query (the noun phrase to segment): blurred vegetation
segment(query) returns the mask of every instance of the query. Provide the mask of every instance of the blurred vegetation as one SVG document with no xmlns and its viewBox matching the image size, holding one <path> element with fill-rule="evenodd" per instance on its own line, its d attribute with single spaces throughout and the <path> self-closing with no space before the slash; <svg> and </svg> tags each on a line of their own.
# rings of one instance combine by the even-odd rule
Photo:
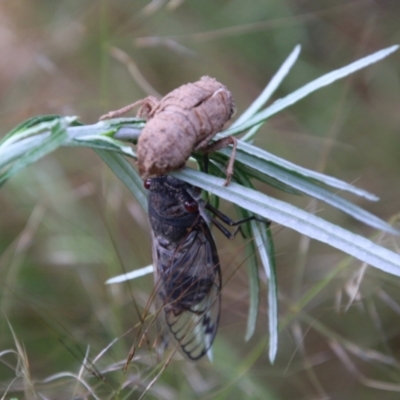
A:
<svg viewBox="0 0 400 400">
<path fill-rule="evenodd" d="M 151 263 L 151 252 L 147 217 L 128 192 L 91 150 L 64 148 L 18 174 L 1 188 L 0 279 L 0 392 L 8 397 L 31 398 L 37 392 L 48 398 L 92 398 L 90 390 L 77 380 L 85 355 L 107 379 L 103 381 L 84 369 L 81 374 L 98 398 L 120 398 L 138 398 L 158 372 L 162 372 L 147 398 L 357 399 L 398 399 L 400 388 L 400 279 L 367 268 L 325 245 L 311 241 L 279 226 L 273 226 L 279 279 L 281 332 L 278 359 L 270 366 L 266 349 L 267 338 L 266 293 L 262 292 L 262 308 L 256 334 L 248 343 L 244 342 L 248 301 L 246 259 L 240 237 L 229 243 L 215 231 L 222 264 L 224 280 L 222 320 L 216 341 L 214 363 L 203 360 L 195 364 L 173 359 L 163 372 L 154 350 L 144 343 L 125 376 L 121 370 L 140 323 L 135 305 L 143 311 L 154 286 L 150 275 L 124 285 L 104 285 L 107 278 Z M 148 95 L 146 81 L 160 94 L 207 74 L 216 78 L 231 89 L 240 112 L 249 105 L 297 43 L 303 45 L 300 59 L 275 96 L 287 94 L 310 80 L 371 52 L 400 42 L 397 1 L 224 0 L 94 1 L 77 2 L 40 0 L 0 3 L 0 109 L 3 134 L 28 117 L 41 114 L 79 115 L 84 123 L 93 123 L 102 114 Z M 351 199 L 381 218 L 395 221 L 399 209 L 400 89 L 398 52 L 389 58 L 315 94 L 268 121 L 256 138 L 256 144 L 292 161 L 352 183 L 378 195 L 382 200 L 375 203 Z M 397 249 L 394 237 L 385 236 L 323 205 L 260 186 L 266 193 L 295 203 L 351 230 Z M 119 338 L 97 361 L 95 357 L 115 339 Z M 17 356 L 8 350 L 17 352 L 25 362 L 17 365 Z M 131 383 L 128 389 L 120 387 L 127 378 Z M 226 203 L 224 211 L 229 214 L 233 209 Z"/>
</svg>

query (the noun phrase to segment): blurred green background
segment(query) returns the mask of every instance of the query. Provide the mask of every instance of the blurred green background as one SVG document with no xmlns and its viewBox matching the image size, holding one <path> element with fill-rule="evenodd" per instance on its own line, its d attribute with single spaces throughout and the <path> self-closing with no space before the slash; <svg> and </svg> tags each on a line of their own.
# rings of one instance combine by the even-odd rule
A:
<svg viewBox="0 0 400 400">
<path fill-rule="evenodd" d="M 94 123 L 103 113 L 145 97 L 151 89 L 163 94 L 182 84 L 209 74 L 225 84 L 232 91 L 240 114 L 260 92 L 296 44 L 302 44 L 301 57 L 274 97 L 281 97 L 317 77 L 375 51 L 400 42 L 400 5 L 398 0 L 257 0 L 85 1 L 18 0 L 0 3 L 0 110 L 2 135 L 28 117 L 41 114 L 79 115 L 83 123 Z M 98 398 L 121 398 L 138 398 L 163 365 L 149 344 L 143 343 L 125 376 L 121 370 L 131 345 L 135 341 L 139 324 L 137 308 L 142 312 L 154 287 L 151 275 L 120 285 L 105 286 L 104 282 L 111 277 L 152 263 L 147 216 L 126 189 L 91 150 L 65 147 L 14 177 L 0 190 L 0 322 L 0 391 L 7 398 L 29 398 L 40 394 L 47 399 L 94 398 L 75 376 L 55 375 L 68 371 L 78 375 L 86 352 L 98 370 L 105 372 L 106 382 L 83 370 L 82 375 Z M 266 300 L 265 286 L 261 294 L 261 310 L 256 333 L 249 342 L 244 341 L 248 302 L 246 266 L 241 237 L 230 243 L 216 232 L 224 279 L 222 318 L 215 346 L 214 362 L 187 363 L 179 358 L 172 360 L 148 393 L 148 398 L 171 399 L 377 399 L 399 399 L 400 385 L 400 279 L 366 268 L 333 249 L 273 224 L 279 281 L 281 334 L 277 360 L 273 366 L 268 362 Z M 400 51 L 387 59 L 313 95 L 267 122 L 254 140 L 257 145 L 291 161 L 353 183 L 380 196 L 380 203 L 351 199 L 385 220 L 395 219 L 400 207 L 400 83 L 399 79 Z M 399 239 L 385 236 L 320 203 L 260 186 L 264 192 L 308 209 L 329 220 L 396 250 Z M 20 344 L 25 363 L 18 364 L 14 351 Z M 120 338 L 96 361 L 95 357 L 115 339 Z M 233 216 L 233 208 L 223 203 L 224 211 Z"/>
</svg>

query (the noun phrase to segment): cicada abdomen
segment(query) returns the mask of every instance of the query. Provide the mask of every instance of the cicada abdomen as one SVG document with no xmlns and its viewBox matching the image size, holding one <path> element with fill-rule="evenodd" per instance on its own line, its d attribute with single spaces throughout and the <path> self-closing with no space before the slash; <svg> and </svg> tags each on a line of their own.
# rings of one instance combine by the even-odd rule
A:
<svg viewBox="0 0 400 400">
<path fill-rule="evenodd" d="M 156 290 L 158 303 L 162 308 L 161 313 L 163 326 L 167 326 L 170 334 L 178 343 L 183 353 L 191 360 L 197 360 L 209 351 L 214 340 L 218 327 L 220 308 L 221 274 L 218 255 L 214 241 L 206 221 L 202 214 L 202 203 L 196 200 L 199 192 L 192 186 L 169 175 L 145 180 L 145 186 L 149 191 L 149 217 L 152 230 L 152 248 Z"/>
</svg>

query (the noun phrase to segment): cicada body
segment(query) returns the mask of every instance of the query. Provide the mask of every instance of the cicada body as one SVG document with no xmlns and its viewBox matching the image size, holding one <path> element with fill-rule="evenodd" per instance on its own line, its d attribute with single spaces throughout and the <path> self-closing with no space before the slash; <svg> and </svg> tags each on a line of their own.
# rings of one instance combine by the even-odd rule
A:
<svg viewBox="0 0 400 400">
<path fill-rule="evenodd" d="M 216 247 L 206 220 L 202 201 L 198 199 L 201 190 L 169 175 L 145 180 L 145 186 L 149 191 L 148 203 L 149 207 L 149 217 L 152 230 L 152 250 L 157 301 L 161 308 L 160 313 L 164 326 L 168 326 L 170 334 L 178 343 L 183 353 L 191 360 L 197 360 L 209 351 L 214 340 L 218 327 L 220 310 L 221 271 Z"/>
</svg>

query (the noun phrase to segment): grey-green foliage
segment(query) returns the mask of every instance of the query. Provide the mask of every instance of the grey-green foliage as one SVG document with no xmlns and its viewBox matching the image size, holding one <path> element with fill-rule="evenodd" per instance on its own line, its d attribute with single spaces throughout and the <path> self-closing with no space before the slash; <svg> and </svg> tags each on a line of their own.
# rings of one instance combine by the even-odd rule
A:
<svg viewBox="0 0 400 400">
<path fill-rule="evenodd" d="M 301 167 L 248 143 L 267 119 L 315 91 L 358 70 L 378 61 L 397 50 L 398 45 L 382 50 L 323 76 L 307 84 L 294 92 L 263 109 L 265 104 L 295 63 L 301 49 L 297 46 L 263 92 L 229 129 L 217 135 L 215 139 L 230 135 L 246 134 L 239 140 L 235 166 L 235 182 L 224 188 L 222 179 L 187 168 L 173 173 L 177 177 L 235 204 L 241 216 L 256 214 L 337 248 L 374 267 L 400 277 L 400 256 L 393 252 L 364 238 L 303 210 L 254 190 L 250 178 L 269 183 L 279 189 L 292 193 L 302 193 L 325 202 L 367 225 L 394 234 L 400 233 L 384 221 L 338 195 L 334 191 L 346 191 L 371 201 L 378 201 L 376 196 L 338 179 Z M 134 118 L 122 118 L 85 126 L 77 122 L 76 117 L 40 116 L 26 121 L 14 129 L 0 141 L 0 185 L 21 169 L 31 164 L 60 146 L 82 146 L 94 149 L 133 194 L 143 208 L 147 210 L 147 200 L 140 176 L 124 156 L 136 158 L 134 149 L 122 141 L 136 141 L 146 121 Z M 277 288 L 271 232 L 255 221 L 251 221 L 244 229 L 255 239 L 247 244 L 248 255 L 257 251 L 269 281 L 269 323 L 270 343 L 269 356 L 272 363 L 275 359 L 278 341 L 278 311 Z M 251 292 L 246 339 L 250 338 L 254 331 L 257 318 L 260 284 L 257 265 L 251 260 L 248 267 Z M 230 155 L 231 150 L 227 148 L 210 155 L 210 172 L 217 174 Z"/>
</svg>

